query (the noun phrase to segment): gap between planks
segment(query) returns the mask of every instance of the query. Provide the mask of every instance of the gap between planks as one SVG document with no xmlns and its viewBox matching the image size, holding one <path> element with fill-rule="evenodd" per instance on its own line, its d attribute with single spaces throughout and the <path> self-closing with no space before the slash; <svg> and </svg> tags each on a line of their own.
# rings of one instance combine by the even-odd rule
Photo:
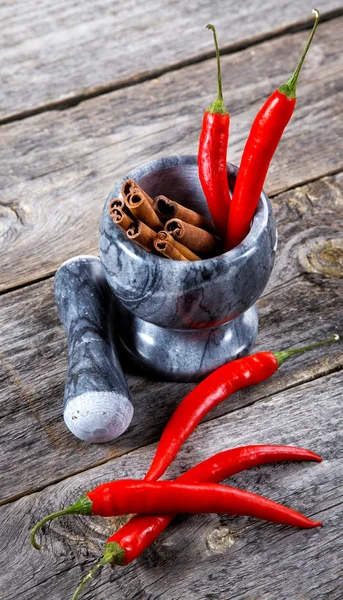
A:
<svg viewBox="0 0 343 600">
<path fill-rule="evenodd" d="M 148 444 L 133 448 L 126 452 L 125 451 L 114 458 L 112 457 L 97 461 L 88 466 L 71 472 L 64 476 L 49 480 L 48 485 L 38 486 L 33 489 L 22 492 L 0 501 L 0 506 L 11 504 L 19 499 L 44 490 L 48 487 L 69 479 L 75 476 L 111 462 L 124 456 L 129 456 L 134 453 L 143 448 L 156 445 L 158 440 Z M 312 371 L 310 375 L 302 381 L 294 382 L 290 382 L 276 392 L 274 391 L 267 393 L 261 397 L 231 411 L 229 415 L 233 415 L 241 410 L 255 405 L 279 394 L 291 390 L 336 373 L 338 373 L 343 369 L 338 365 L 334 365 L 324 373 L 317 375 Z M 206 418 L 205 424 L 215 421 L 226 418 L 227 414 Z"/>
<path fill-rule="evenodd" d="M 25 119 L 43 113 L 56 110 L 67 110 L 80 104 L 92 98 L 105 95 L 115 91 L 138 85 L 162 76 L 169 73 L 215 58 L 215 51 L 207 51 L 180 61 L 176 61 L 170 65 L 125 78 L 115 83 L 96 87 L 79 94 L 38 106 L 35 108 L 17 112 L 7 117 L 0 119 L 0 126 Z M 313 25 L 313 18 L 307 18 L 307 19 L 261 34 L 229 44 L 220 48 L 220 52 L 221 56 L 234 54 L 244 50 L 284 36 L 302 31 L 311 29 Z M 329 11 L 321 16 L 320 23 L 324 23 L 339 18 L 343 15 L 343 7 Z"/>
</svg>

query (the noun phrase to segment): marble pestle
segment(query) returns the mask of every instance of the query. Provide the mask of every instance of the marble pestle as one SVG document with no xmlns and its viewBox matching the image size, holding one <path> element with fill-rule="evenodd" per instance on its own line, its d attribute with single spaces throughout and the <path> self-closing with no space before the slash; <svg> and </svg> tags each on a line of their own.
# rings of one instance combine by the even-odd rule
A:
<svg viewBox="0 0 343 600">
<path fill-rule="evenodd" d="M 112 338 L 113 316 L 112 293 L 106 281 L 99 258 L 92 256 L 77 256 L 63 263 L 57 272 L 54 281 L 56 302 L 61 320 L 66 330 L 68 338 L 68 371 L 66 379 L 64 398 L 64 420 L 70 431 L 77 437 L 87 442 L 107 442 L 119 437 L 128 427 L 134 414 L 128 387 L 116 353 L 116 348 Z"/>
</svg>

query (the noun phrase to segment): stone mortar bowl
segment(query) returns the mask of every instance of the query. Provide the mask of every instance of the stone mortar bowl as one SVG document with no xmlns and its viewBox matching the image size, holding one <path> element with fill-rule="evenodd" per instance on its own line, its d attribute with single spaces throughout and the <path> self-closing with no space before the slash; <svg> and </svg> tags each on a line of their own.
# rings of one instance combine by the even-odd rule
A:
<svg viewBox="0 0 343 600">
<path fill-rule="evenodd" d="M 223 364 L 249 353 L 257 335 L 258 319 L 255 303 L 266 286 L 273 267 L 277 242 L 276 226 L 270 203 L 266 195 L 262 193 L 249 233 L 240 245 L 224 254 L 196 262 L 174 261 L 149 253 L 128 239 L 125 233 L 114 224 L 109 214 L 109 202 L 120 194 L 122 183 L 132 177 L 152 197 L 162 194 L 206 216 L 210 217 L 199 179 L 196 156 L 171 156 L 136 168 L 114 186 L 104 206 L 100 226 L 100 256 L 107 281 L 115 296 L 120 317 L 116 322 L 119 326 L 116 332 L 120 343 L 134 362 L 160 378 L 181 381 L 198 381 Z M 229 186 L 233 189 L 238 169 L 229 163 L 228 168 Z"/>
</svg>

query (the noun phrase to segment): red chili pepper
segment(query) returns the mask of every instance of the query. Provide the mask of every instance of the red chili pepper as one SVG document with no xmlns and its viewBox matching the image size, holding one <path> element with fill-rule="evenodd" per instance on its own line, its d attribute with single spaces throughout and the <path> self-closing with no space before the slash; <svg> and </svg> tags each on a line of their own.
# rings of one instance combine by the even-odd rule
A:
<svg viewBox="0 0 343 600">
<path fill-rule="evenodd" d="M 87 492 L 72 505 L 62 510 L 44 517 L 31 532 L 31 540 L 36 548 L 35 535 L 38 528 L 46 522 L 60 516 L 70 514 L 96 515 L 106 517 L 122 515 L 133 513 L 145 514 L 164 513 L 186 513 L 190 514 L 207 513 L 218 513 L 250 516 L 281 524 L 302 528 L 311 528 L 319 526 L 321 522 L 312 521 L 299 512 L 256 494 L 216 483 L 184 483 L 176 481 L 167 481 L 149 482 L 142 480 L 135 480 L 127 479 L 109 482 L 100 485 L 94 489 Z"/>
<path fill-rule="evenodd" d="M 86 493 L 89 503 L 87 511 L 79 514 L 90 514 L 107 517 L 136 513 L 143 514 L 166 513 L 177 514 L 182 513 L 195 514 L 212 513 L 229 514 L 249 516 L 281 524 L 304 528 L 311 528 L 319 526 L 320 522 L 312 521 L 300 513 L 257 494 L 220 484 L 212 483 L 180 483 L 176 481 L 158 481 L 153 482 L 134 480 L 119 480 L 100 485 L 93 490 Z M 86 509 L 82 501 L 82 512 Z"/>
<path fill-rule="evenodd" d="M 270 163 L 284 130 L 292 115 L 296 104 L 296 87 L 299 74 L 319 21 L 319 11 L 314 8 L 315 22 L 311 34 L 298 65 L 292 76 L 287 83 L 272 93 L 258 113 L 254 121 L 243 152 L 241 163 L 234 189 L 228 222 L 225 246 L 226 250 L 231 249 L 241 243 L 248 233 L 250 228 L 250 224 L 256 209 L 259 200 Z"/>
<path fill-rule="evenodd" d="M 320 462 L 322 458 L 308 450 L 289 446 L 260 445 L 245 446 L 221 452 L 195 466 L 179 477 L 178 482 L 218 482 L 251 467 L 272 462 L 279 462 L 291 460 L 312 460 Z M 136 515 L 118 531 L 107 540 L 103 557 L 84 578 L 73 596 L 73 600 L 77 600 L 81 591 L 97 570 L 106 565 L 127 565 L 137 558 L 148 546 L 152 544 L 176 515 L 162 514 L 164 515 Z"/>
<path fill-rule="evenodd" d="M 218 86 L 218 94 L 214 103 L 205 111 L 203 119 L 202 129 L 200 137 L 198 155 L 198 166 L 199 176 L 203 191 L 213 220 L 218 233 L 224 241 L 229 211 L 230 197 L 227 174 L 227 153 L 230 118 L 224 104 L 221 79 L 220 58 L 219 51 L 215 29 L 213 25 L 209 24 L 207 28 L 212 30 L 216 49 Z"/>
<path fill-rule="evenodd" d="M 172 415 L 163 432 L 153 460 L 145 479 L 149 481 L 155 481 L 161 477 L 176 455 L 182 445 L 205 415 L 214 407 L 236 391 L 268 379 L 279 367 L 283 362 L 295 354 L 303 352 L 323 344 L 330 343 L 339 339 L 339 335 L 335 335 L 329 340 L 313 344 L 299 349 L 276 352 L 262 352 L 236 360 L 224 365 L 212 373 L 193 389 L 183 400 Z"/>
</svg>

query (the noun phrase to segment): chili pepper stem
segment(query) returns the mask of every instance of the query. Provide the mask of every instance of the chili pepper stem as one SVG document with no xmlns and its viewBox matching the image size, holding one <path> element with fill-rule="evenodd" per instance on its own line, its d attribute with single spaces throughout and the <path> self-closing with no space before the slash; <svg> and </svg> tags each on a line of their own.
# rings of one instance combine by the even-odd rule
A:
<svg viewBox="0 0 343 600">
<path fill-rule="evenodd" d="M 89 580 L 93 578 L 94 574 L 100 569 L 108 563 L 104 556 L 89 572 L 83 579 L 77 588 L 72 598 L 72 600 L 77 600 L 82 590 L 87 584 Z"/>
<path fill-rule="evenodd" d="M 302 353 L 326 344 L 333 343 L 339 340 L 340 338 L 338 334 L 334 334 L 333 337 L 327 340 L 318 342 L 302 347 L 295 349 L 286 350 L 282 351 L 274 352 L 273 353 L 277 360 L 279 366 L 289 358 L 295 354 Z"/>
<path fill-rule="evenodd" d="M 33 547 L 38 550 L 42 550 L 42 546 L 39 545 L 36 541 L 36 534 L 39 529 L 47 522 L 58 517 L 63 516 L 69 514 L 83 514 L 87 515 L 92 514 L 92 503 L 90 499 L 85 495 L 72 505 L 64 509 L 57 511 L 46 516 L 37 523 L 32 530 L 30 534 L 30 541 Z"/>
<path fill-rule="evenodd" d="M 107 564 L 116 565 L 120 565 L 124 564 L 125 556 L 125 550 L 116 542 L 110 542 L 106 543 L 103 557 L 106 561 Z"/>
<path fill-rule="evenodd" d="M 313 9 L 312 13 L 315 15 L 315 21 L 311 33 L 301 57 L 299 62 L 293 74 L 286 84 L 282 85 L 279 89 L 279 92 L 283 93 L 288 99 L 296 98 L 296 88 L 298 77 L 307 53 L 310 46 L 315 33 L 316 29 L 318 25 L 320 14 L 317 9 Z"/>
<path fill-rule="evenodd" d="M 217 82 L 218 88 L 217 97 L 213 104 L 207 109 L 209 113 L 216 114 L 228 114 L 225 106 L 223 97 L 221 75 L 220 56 L 218 43 L 216 34 L 216 30 L 212 24 L 207 24 L 206 28 L 211 30 L 213 33 L 216 52 L 217 68 Z"/>
</svg>

